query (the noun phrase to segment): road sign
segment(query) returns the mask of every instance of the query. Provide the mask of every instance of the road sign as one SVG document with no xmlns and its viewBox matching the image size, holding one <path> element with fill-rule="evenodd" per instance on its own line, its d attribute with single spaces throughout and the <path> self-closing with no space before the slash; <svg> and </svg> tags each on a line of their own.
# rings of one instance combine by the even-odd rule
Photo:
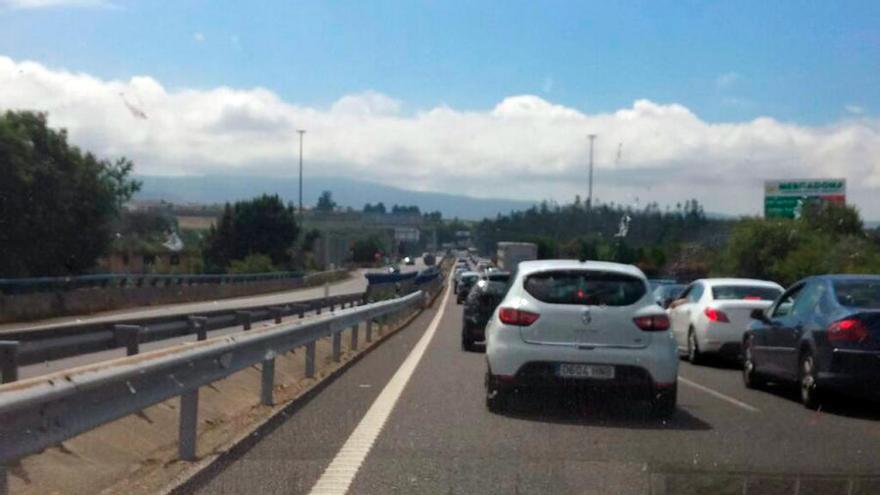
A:
<svg viewBox="0 0 880 495">
<path fill-rule="evenodd" d="M 834 179 L 808 179 L 786 180 L 765 180 L 764 214 L 766 218 L 796 218 L 799 214 L 800 208 L 809 201 L 820 201 L 845 204 L 846 180 L 841 178 Z"/>
</svg>

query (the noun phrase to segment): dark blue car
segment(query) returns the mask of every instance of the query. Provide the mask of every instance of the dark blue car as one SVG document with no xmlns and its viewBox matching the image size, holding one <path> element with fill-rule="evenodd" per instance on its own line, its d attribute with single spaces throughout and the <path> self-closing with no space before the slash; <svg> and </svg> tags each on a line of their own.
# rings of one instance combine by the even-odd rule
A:
<svg viewBox="0 0 880 495">
<path fill-rule="evenodd" d="M 823 392 L 833 389 L 876 398 L 880 392 L 880 275 L 825 275 L 806 278 L 786 290 L 766 311 L 756 310 L 751 314 L 755 320 L 744 334 L 743 347 L 743 379 L 748 388 L 760 388 L 768 382 L 793 382 L 799 384 L 802 403 L 809 408 L 817 408 L 822 404 Z"/>
</svg>

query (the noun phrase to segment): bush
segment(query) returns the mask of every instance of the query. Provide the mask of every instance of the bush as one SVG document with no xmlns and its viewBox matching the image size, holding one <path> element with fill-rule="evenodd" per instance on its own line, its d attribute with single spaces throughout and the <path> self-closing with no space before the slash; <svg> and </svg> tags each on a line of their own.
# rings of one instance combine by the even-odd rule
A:
<svg viewBox="0 0 880 495">
<path fill-rule="evenodd" d="M 265 273 L 276 271 L 271 259 L 269 256 L 262 254 L 252 254 L 241 260 L 233 260 L 229 266 L 228 273 L 236 274 Z"/>
</svg>

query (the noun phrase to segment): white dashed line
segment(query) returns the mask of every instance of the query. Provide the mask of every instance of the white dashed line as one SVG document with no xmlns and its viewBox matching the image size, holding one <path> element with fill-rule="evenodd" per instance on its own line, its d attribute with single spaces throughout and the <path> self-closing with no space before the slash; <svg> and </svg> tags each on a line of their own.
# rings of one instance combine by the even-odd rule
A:
<svg viewBox="0 0 880 495">
<path fill-rule="evenodd" d="M 731 397 L 707 387 L 679 376 L 678 380 L 682 383 L 702 391 L 750 412 L 756 413 L 761 411 L 760 410 L 748 404 Z"/>
<path fill-rule="evenodd" d="M 426 331 L 376 399 L 360 422 L 309 493 L 313 495 L 342 495 L 346 493 L 386 422 L 409 380 L 425 352 L 438 327 L 447 305 L 451 292 L 447 287 L 442 303 Z"/>
</svg>

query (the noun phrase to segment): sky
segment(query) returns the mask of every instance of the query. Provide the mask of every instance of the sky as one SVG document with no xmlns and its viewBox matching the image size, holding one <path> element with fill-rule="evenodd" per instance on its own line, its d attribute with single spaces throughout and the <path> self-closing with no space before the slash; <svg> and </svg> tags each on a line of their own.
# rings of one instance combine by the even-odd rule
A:
<svg viewBox="0 0 880 495">
<path fill-rule="evenodd" d="M 293 175 L 298 151 L 296 129 L 305 128 L 306 175 L 343 176 L 413 189 L 467 194 L 473 196 L 570 202 L 576 194 L 585 195 L 590 133 L 595 133 L 595 199 L 639 206 L 655 200 L 664 206 L 696 197 L 710 212 L 749 214 L 761 212 L 764 179 L 845 177 L 848 197 L 871 221 L 880 218 L 880 2 L 758 1 L 716 2 L 672 1 L 535 2 L 427 1 L 326 2 L 262 1 L 0 0 L 0 109 L 33 109 L 48 112 L 50 125 L 68 128 L 72 142 L 105 157 L 125 155 L 135 160 L 136 173 L 148 175 Z"/>
</svg>

